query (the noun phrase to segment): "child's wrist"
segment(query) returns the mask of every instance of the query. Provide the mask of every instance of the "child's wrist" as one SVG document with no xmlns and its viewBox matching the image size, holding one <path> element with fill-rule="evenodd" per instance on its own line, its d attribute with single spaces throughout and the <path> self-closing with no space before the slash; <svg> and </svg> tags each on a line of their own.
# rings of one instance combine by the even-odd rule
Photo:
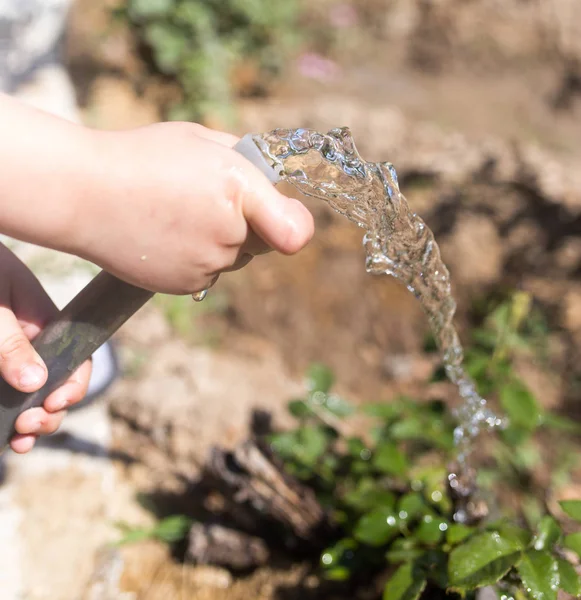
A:
<svg viewBox="0 0 581 600">
<path fill-rule="evenodd" d="M 70 220 L 68 226 L 70 234 L 67 238 L 64 251 L 95 261 L 98 256 L 99 247 L 106 242 L 107 226 L 115 216 L 114 208 L 116 200 L 113 196 L 117 188 L 115 181 L 117 170 L 115 157 L 116 133 L 84 128 L 80 138 L 78 162 L 80 175 L 73 184 L 72 189 Z"/>
</svg>

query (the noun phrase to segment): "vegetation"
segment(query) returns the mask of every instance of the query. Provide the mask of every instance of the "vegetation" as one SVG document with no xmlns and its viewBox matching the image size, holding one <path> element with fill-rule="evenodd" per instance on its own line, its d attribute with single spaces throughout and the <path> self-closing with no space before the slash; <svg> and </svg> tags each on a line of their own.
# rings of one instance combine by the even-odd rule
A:
<svg viewBox="0 0 581 600">
<path fill-rule="evenodd" d="M 201 120 L 209 116 L 218 116 L 223 119 L 231 119 L 234 95 L 233 82 L 235 71 L 245 68 L 254 71 L 253 86 L 256 91 L 279 73 L 299 38 L 298 17 L 298 0 L 275 2 L 268 0 L 128 0 L 116 13 L 130 24 L 139 42 L 150 52 L 152 65 L 158 72 L 175 80 L 182 90 L 182 101 L 171 108 L 170 117 L 181 120 Z"/>
<path fill-rule="evenodd" d="M 384 581 L 384 600 L 412 600 L 444 596 L 474 598 L 477 589 L 492 585 L 502 599 L 556 600 L 559 588 L 574 596 L 581 596 L 581 580 L 575 567 L 581 557 L 581 533 L 575 531 L 581 521 L 581 500 L 567 500 L 555 505 L 534 476 L 541 466 L 552 470 L 551 486 L 563 484 L 573 463 L 564 460 L 573 436 L 579 434 L 579 425 L 545 411 L 514 369 L 515 360 L 522 352 L 546 361 L 546 325 L 525 294 L 516 294 L 493 310 L 473 333 L 473 348 L 467 353 L 467 367 L 486 396 L 499 402 L 509 419 L 509 424 L 498 436 L 486 436 L 487 457 L 479 462 L 479 489 L 474 485 L 455 487 L 448 476 L 456 458 L 453 437 L 455 421 L 443 400 L 420 402 L 403 396 L 389 403 L 367 404 L 357 409 L 333 392 L 334 374 L 323 365 L 313 365 L 308 373 L 306 396 L 290 401 L 288 409 L 298 422 L 296 428 L 271 434 L 268 441 L 288 472 L 312 488 L 335 526 L 331 542 L 320 554 L 320 569 L 326 579 L 367 583 L 375 578 Z M 189 521 L 174 517 L 148 532 L 124 532 L 131 539 L 153 536 L 172 542 L 187 532 Z M 556 431 L 551 437 L 552 455 L 542 459 L 538 443 Z M 519 498 L 519 502 L 506 503 L 508 488 L 512 499 Z"/>
<path fill-rule="evenodd" d="M 271 441 L 275 450 L 284 460 L 288 470 L 301 480 L 309 482 L 339 525 L 343 536 L 321 553 L 321 567 L 329 579 L 365 578 L 388 569 L 391 574 L 384 591 L 385 600 L 413 600 L 440 590 L 471 597 L 476 589 L 494 584 L 502 598 L 556 599 L 559 587 L 574 596 L 581 595 L 581 581 L 570 561 L 571 551 L 581 557 L 581 533 L 565 534 L 555 516 L 550 514 L 545 495 L 533 487 L 533 471 L 543 462 L 534 439 L 549 427 L 573 433 L 580 430 L 577 424 L 543 411 L 537 400 L 513 369 L 513 359 L 518 352 L 543 353 L 545 326 L 526 295 L 517 294 L 490 313 L 483 326 L 473 332 L 473 348 L 467 354 L 467 367 L 486 397 L 498 397 L 510 423 L 493 442 L 491 454 L 496 461 L 483 471 L 481 496 L 472 488 L 464 498 L 448 485 L 449 462 L 454 458 L 454 420 L 443 401 L 420 403 L 406 397 L 390 403 L 366 404 L 362 410 L 374 420 L 369 436 L 352 436 L 345 425 L 355 410 L 332 392 L 333 374 L 322 365 L 310 369 L 308 396 L 290 402 L 289 409 L 299 422 L 297 429 L 276 434 Z M 496 484 L 513 485 L 513 493 L 526 496 L 517 514 L 492 494 Z M 581 500 L 560 503 L 562 517 L 581 523 Z M 562 480 L 570 461 L 556 471 Z M 457 517 L 468 508 L 461 521 Z"/>
</svg>

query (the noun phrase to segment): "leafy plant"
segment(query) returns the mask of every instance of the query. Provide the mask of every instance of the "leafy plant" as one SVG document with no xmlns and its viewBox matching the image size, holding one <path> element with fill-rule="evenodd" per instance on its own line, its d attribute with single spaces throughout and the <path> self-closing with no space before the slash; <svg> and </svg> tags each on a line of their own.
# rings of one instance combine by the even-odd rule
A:
<svg viewBox="0 0 581 600">
<path fill-rule="evenodd" d="M 283 460 L 289 472 L 311 485 L 341 531 L 336 541 L 321 553 L 320 565 L 327 578 L 334 580 L 365 580 L 385 572 L 389 575 L 383 594 L 385 600 L 412 600 L 435 597 L 436 592 L 472 598 L 479 587 L 493 586 L 501 598 L 555 600 L 559 588 L 574 596 L 581 596 L 581 580 L 570 558 L 576 553 L 581 559 L 581 533 L 566 534 L 543 501 L 530 501 L 539 490 L 526 489 L 528 501 L 517 515 L 503 505 L 488 507 L 474 489 L 469 498 L 462 498 L 462 506 L 471 505 L 474 510 L 462 523 L 458 496 L 449 484 L 447 464 L 454 458 L 454 420 L 443 401 L 422 403 L 403 397 L 389 403 L 369 404 L 357 411 L 332 391 L 333 373 L 317 364 L 308 372 L 306 397 L 290 401 L 289 410 L 298 421 L 297 428 L 271 435 L 271 447 Z M 534 443 L 534 434 L 543 428 L 558 428 L 559 434 L 579 432 L 578 424 L 543 411 L 535 397 L 513 370 L 512 361 L 517 351 L 530 349 L 521 330 L 531 304 L 521 295 L 500 306 L 474 335 L 475 346 L 467 355 L 467 367 L 485 394 L 498 396 L 510 423 L 491 446 L 496 463 L 488 472 L 503 471 L 504 479 L 517 488 L 542 461 Z M 366 435 L 355 435 L 350 417 L 356 412 L 367 415 L 373 423 Z M 581 500 L 561 502 L 561 509 L 572 522 L 581 523 Z"/>
<path fill-rule="evenodd" d="M 170 116 L 180 120 L 200 120 L 209 115 L 231 118 L 234 95 L 232 82 L 235 69 L 246 67 L 255 70 L 255 84 L 266 81 L 279 74 L 286 59 L 299 38 L 298 17 L 298 0 L 275 2 L 268 0 L 127 0 L 117 14 L 129 22 L 139 41 L 150 50 L 154 67 L 162 74 L 172 78 L 179 84 L 182 92 L 182 102 L 172 108 Z"/>
<path fill-rule="evenodd" d="M 346 424 L 355 409 L 331 392 L 333 374 L 319 364 L 309 371 L 307 397 L 291 401 L 289 409 L 299 422 L 297 429 L 274 434 L 271 439 L 273 450 L 284 459 L 288 471 L 312 485 L 340 528 L 342 536 L 321 554 L 321 566 L 327 578 L 340 581 L 388 570 L 390 575 L 384 591 L 385 600 L 415 600 L 427 591 L 442 590 L 468 597 L 479 587 L 494 585 L 506 598 L 556 599 L 559 587 L 573 595 L 581 595 L 581 581 L 572 564 L 565 558 L 567 548 L 581 555 L 581 534 L 564 535 L 557 521 L 547 513 L 532 527 L 503 518 L 492 521 L 479 520 L 469 523 L 456 522 L 454 496 L 448 486 L 446 462 L 453 454 L 453 418 L 440 401 L 422 405 L 404 397 L 390 404 L 370 404 L 362 410 L 377 422 L 370 439 L 351 435 Z M 581 523 L 581 500 L 561 502 L 562 510 L 573 520 Z"/>
<path fill-rule="evenodd" d="M 546 465 L 551 467 L 555 484 L 567 480 L 571 469 L 575 466 L 575 451 L 570 448 L 566 434 L 581 434 L 581 426 L 577 423 L 554 413 L 544 410 L 538 400 L 513 367 L 516 358 L 525 357 L 537 363 L 536 368 L 542 368 L 547 360 L 547 343 L 548 325 L 539 310 L 534 307 L 530 295 L 518 291 L 496 306 L 484 317 L 482 325 L 472 330 L 470 347 L 465 353 L 465 368 L 475 381 L 480 393 L 489 400 L 497 402 L 508 417 L 508 425 L 500 434 L 489 451 L 495 462 L 492 468 L 479 469 L 479 482 L 486 487 L 495 484 L 510 485 L 530 495 L 534 490 L 533 470 L 541 464 L 541 454 L 533 439 L 537 435 L 546 435 L 554 431 L 565 433 L 555 445 L 556 459 L 552 465 L 545 460 Z M 439 369 L 434 376 L 434 380 L 442 380 L 446 377 L 443 369 Z M 435 350 L 432 341 L 427 341 L 427 350 Z M 534 501 L 529 497 L 529 505 Z"/>
<path fill-rule="evenodd" d="M 118 522 L 116 525 L 122 535 L 117 544 L 122 545 L 153 539 L 172 544 L 181 540 L 186 536 L 192 524 L 191 519 L 181 515 L 175 515 L 164 518 L 151 527 L 136 527 L 124 522 Z"/>
<path fill-rule="evenodd" d="M 486 459 L 489 490 L 470 488 L 462 494 L 450 483 L 449 468 L 455 457 L 454 436 L 455 420 L 444 401 L 421 402 L 402 396 L 389 403 L 373 403 L 356 408 L 333 391 L 335 376 L 325 365 L 315 364 L 307 372 L 305 396 L 291 400 L 287 407 L 298 423 L 295 428 L 270 434 L 268 441 L 273 451 L 281 458 L 286 470 L 312 488 L 333 522 L 328 544 L 319 555 L 320 570 L 327 579 L 338 582 L 367 583 L 372 579 L 382 582 L 384 600 L 410 600 L 460 597 L 475 600 L 477 590 L 490 585 L 502 600 L 556 600 L 559 589 L 581 598 L 581 579 L 577 571 L 581 558 L 581 532 L 575 532 L 581 522 L 581 500 L 562 500 L 558 515 L 552 513 L 542 491 L 530 483 L 533 471 L 543 462 L 536 443 L 538 435 L 558 431 L 559 442 L 566 444 L 567 435 L 579 433 L 579 425 L 543 410 L 536 398 L 514 371 L 513 360 L 520 351 L 530 352 L 528 333 L 522 331 L 531 305 L 521 296 L 500 305 L 473 334 L 474 342 L 465 364 L 483 390 L 499 399 L 509 418 L 509 426 L 498 437 L 485 440 L 493 463 Z M 153 537 L 173 543 L 185 537 L 191 522 L 183 517 L 172 517 L 147 530 L 124 527 L 124 543 Z M 509 482 L 513 495 L 524 491 L 519 512 L 513 512 L 494 491 L 499 482 L 505 494 Z"/>
</svg>

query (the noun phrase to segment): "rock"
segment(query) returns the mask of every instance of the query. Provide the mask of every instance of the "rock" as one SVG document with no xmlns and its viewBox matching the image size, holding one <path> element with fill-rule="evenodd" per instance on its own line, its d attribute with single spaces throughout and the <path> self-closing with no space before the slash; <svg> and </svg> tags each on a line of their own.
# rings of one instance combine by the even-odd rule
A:
<svg viewBox="0 0 581 600">
<path fill-rule="evenodd" d="M 189 533 L 186 559 L 196 564 L 218 565 L 240 570 L 251 569 L 266 563 L 269 557 L 269 552 L 264 541 L 257 537 L 251 536 L 238 531 L 215 524 L 209 524 L 205 525 L 200 523 L 192 526 Z"/>
</svg>

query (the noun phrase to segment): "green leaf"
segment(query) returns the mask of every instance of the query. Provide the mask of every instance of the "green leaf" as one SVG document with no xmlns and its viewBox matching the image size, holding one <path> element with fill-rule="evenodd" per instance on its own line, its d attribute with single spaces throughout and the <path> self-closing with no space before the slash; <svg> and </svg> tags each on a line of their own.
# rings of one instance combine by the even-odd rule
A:
<svg viewBox="0 0 581 600">
<path fill-rule="evenodd" d="M 565 500 L 559 502 L 561 508 L 566 514 L 577 522 L 581 523 L 581 500 Z"/>
<path fill-rule="evenodd" d="M 540 500 L 531 496 L 523 498 L 521 509 L 528 525 L 529 529 L 534 530 L 544 514 L 544 509 Z"/>
<path fill-rule="evenodd" d="M 416 539 L 425 544 L 432 545 L 436 544 L 443 538 L 444 534 L 448 528 L 448 523 L 445 519 L 439 518 L 435 518 L 430 515 L 425 515 L 422 519 L 418 527 L 414 530 L 413 535 Z"/>
<path fill-rule="evenodd" d="M 154 22 L 146 27 L 145 38 L 147 42 L 153 49 L 158 66 L 161 71 L 166 74 L 172 74 L 176 73 L 179 67 L 180 63 L 186 52 L 187 40 L 177 27 L 164 23 Z"/>
<path fill-rule="evenodd" d="M 329 394 L 325 399 L 323 403 L 324 408 L 334 415 L 338 417 L 343 418 L 352 415 L 356 410 L 346 401 L 340 397 L 335 394 Z"/>
<path fill-rule="evenodd" d="M 428 575 L 430 580 L 437 585 L 440 589 L 444 590 L 449 587 L 448 570 L 448 554 L 442 550 L 432 549 L 425 552 L 424 555 L 416 560 L 416 564 Z"/>
<path fill-rule="evenodd" d="M 500 432 L 502 440 L 510 447 L 511 452 L 507 457 L 511 463 L 517 467 L 519 467 L 518 462 L 513 455 L 512 451 L 528 441 L 533 433 L 533 430 L 516 425 L 511 423 L 511 424 Z"/>
<path fill-rule="evenodd" d="M 557 558 L 560 586 L 564 591 L 573 596 L 577 597 L 581 595 L 581 579 L 573 565 L 568 561 L 561 558 Z"/>
<path fill-rule="evenodd" d="M 129 13 L 131 17 L 137 19 L 157 17 L 162 17 L 168 14 L 173 7 L 174 3 L 174 0 L 131 0 L 129 7 Z"/>
<path fill-rule="evenodd" d="M 412 562 L 403 565 L 399 568 L 387 583 L 384 589 L 383 600 L 415 600 L 419 599 L 427 584 L 427 579 L 425 573 Z"/>
<path fill-rule="evenodd" d="M 312 408 L 303 400 L 297 399 L 299 400 L 294 400 L 288 403 L 288 409 L 291 415 L 298 419 L 302 419 L 310 417 L 314 415 Z"/>
<path fill-rule="evenodd" d="M 325 431 L 319 427 L 306 426 L 297 430 L 298 438 L 298 446 L 295 451 L 296 456 L 305 464 L 309 466 L 313 466 L 326 450 L 329 442 L 329 438 Z"/>
<path fill-rule="evenodd" d="M 347 450 L 351 456 L 358 459 L 363 458 L 370 455 L 370 453 L 362 439 L 358 437 L 351 437 L 346 439 L 347 445 Z"/>
<path fill-rule="evenodd" d="M 346 492 L 343 497 L 343 501 L 349 506 L 358 510 L 363 513 L 378 508 L 393 510 L 395 506 L 395 495 L 389 490 L 382 489 L 375 479 L 367 478 L 362 478 L 358 483 L 356 487 Z"/>
<path fill-rule="evenodd" d="M 325 579 L 336 581 L 345 581 L 349 579 L 351 575 L 351 570 L 344 566 L 338 566 L 325 571 Z"/>
<path fill-rule="evenodd" d="M 508 521 L 503 521 L 498 524 L 498 532 L 501 536 L 503 538 L 509 541 L 521 549 L 524 549 L 531 543 L 532 535 L 529 531 L 518 526 Z"/>
<path fill-rule="evenodd" d="M 533 470 L 542 460 L 540 452 L 538 448 L 535 444 L 528 442 L 529 443 L 524 443 L 514 449 L 512 455 L 513 459 L 513 463 L 519 470 Z"/>
<path fill-rule="evenodd" d="M 319 363 L 315 363 L 307 370 L 307 384 L 308 388 L 311 393 L 320 392 L 327 394 L 334 384 L 335 378 L 331 369 L 324 365 Z"/>
<path fill-rule="evenodd" d="M 563 541 L 563 545 L 573 551 L 581 558 L 581 532 L 570 534 L 565 537 Z"/>
<path fill-rule="evenodd" d="M 577 434 L 581 433 L 581 424 L 569 418 L 554 414 L 554 413 L 547 412 L 543 416 L 542 421 L 542 425 L 552 428 L 559 431 L 563 431 L 569 433 Z"/>
<path fill-rule="evenodd" d="M 558 564 L 551 554 L 544 551 L 530 550 L 525 552 L 520 563 L 517 565 L 517 570 L 524 585 L 533 600 L 556 600 L 559 583 L 559 575 Z"/>
<path fill-rule="evenodd" d="M 153 535 L 151 530 L 139 528 L 135 528 L 126 531 L 123 535 L 115 544 L 119 546 L 139 542 L 146 540 L 152 539 Z"/>
<path fill-rule="evenodd" d="M 310 468 L 312 468 L 325 452 L 332 438 L 329 431 L 321 426 L 305 426 L 293 431 L 278 433 L 270 436 L 270 440 L 273 450 L 285 460 L 295 460 Z"/>
<path fill-rule="evenodd" d="M 510 419 L 512 424 L 522 427 L 528 430 L 534 430 L 541 423 L 542 410 L 535 397 L 523 383 L 517 379 L 513 379 L 502 387 L 500 391 L 500 399 L 503 407 Z"/>
<path fill-rule="evenodd" d="M 389 403 L 371 403 L 364 406 L 362 411 L 369 416 L 383 419 L 387 421 L 391 421 L 400 415 L 403 409 L 402 405 L 398 402 L 393 402 Z"/>
<path fill-rule="evenodd" d="M 383 507 L 374 510 L 365 515 L 359 520 L 354 529 L 354 537 L 359 541 L 371 546 L 381 546 L 385 544 L 395 537 L 399 532 L 399 521 L 396 513 L 388 508 Z"/>
<path fill-rule="evenodd" d="M 463 544 L 452 550 L 449 560 L 449 577 L 451 586 L 456 589 L 467 590 L 496 583 L 502 577 L 514 566 L 521 556 L 520 545 L 513 540 L 504 539 L 498 532 L 486 532 L 470 538 Z"/>
<path fill-rule="evenodd" d="M 297 435 L 295 431 L 291 431 L 287 432 L 283 432 L 272 434 L 269 439 L 272 448 L 282 459 L 289 459 L 294 457 L 296 448 L 298 443 Z"/>
<path fill-rule="evenodd" d="M 407 417 L 398 422 L 393 425 L 390 432 L 393 439 L 398 440 L 412 440 L 422 438 L 425 432 L 426 424 L 422 422 L 419 418 Z"/>
<path fill-rule="evenodd" d="M 448 528 L 446 535 L 446 539 L 447 543 L 451 545 L 455 545 L 463 541 L 471 535 L 475 530 L 475 528 L 467 526 L 463 524 L 457 523 L 459 524 L 451 524 Z"/>
<path fill-rule="evenodd" d="M 191 519 L 182 515 L 178 515 L 165 518 L 157 524 L 153 530 L 153 536 L 162 541 L 169 543 L 173 543 L 182 540 L 187 535 L 192 523 Z"/>
<path fill-rule="evenodd" d="M 354 554 L 358 547 L 357 542 L 351 538 L 344 538 L 322 552 L 320 562 L 322 567 L 326 572 L 325 576 L 330 579 L 337 580 L 345 580 L 349 578 L 350 574 L 349 563 L 353 561 Z"/>
<path fill-rule="evenodd" d="M 428 506 L 422 494 L 417 492 L 411 492 L 401 497 L 398 503 L 398 511 L 402 519 L 406 519 L 411 520 L 426 514 L 433 514 L 432 508 Z M 406 516 L 401 516 L 403 512 Z"/>
<path fill-rule="evenodd" d="M 424 554 L 425 550 L 416 546 L 416 542 L 414 539 L 406 538 L 397 538 L 391 545 L 389 550 L 386 554 L 386 558 L 389 563 L 396 564 L 404 562 L 411 562 Z"/>
<path fill-rule="evenodd" d="M 534 539 L 533 545 L 535 550 L 550 550 L 560 537 L 561 535 L 561 528 L 555 519 L 549 515 L 545 515 L 541 520 L 538 526 L 537 534 Z"/>
<path fill-rule="evenodd" d="M 396 444 L 389 442 L 384 442 L 377 447 L 373 460 L 373 464 L 379 471 L 396 476 L 404 476 L 408 468 L 408 463 L 405 454 L 398 449 Z"/>
</svg>

